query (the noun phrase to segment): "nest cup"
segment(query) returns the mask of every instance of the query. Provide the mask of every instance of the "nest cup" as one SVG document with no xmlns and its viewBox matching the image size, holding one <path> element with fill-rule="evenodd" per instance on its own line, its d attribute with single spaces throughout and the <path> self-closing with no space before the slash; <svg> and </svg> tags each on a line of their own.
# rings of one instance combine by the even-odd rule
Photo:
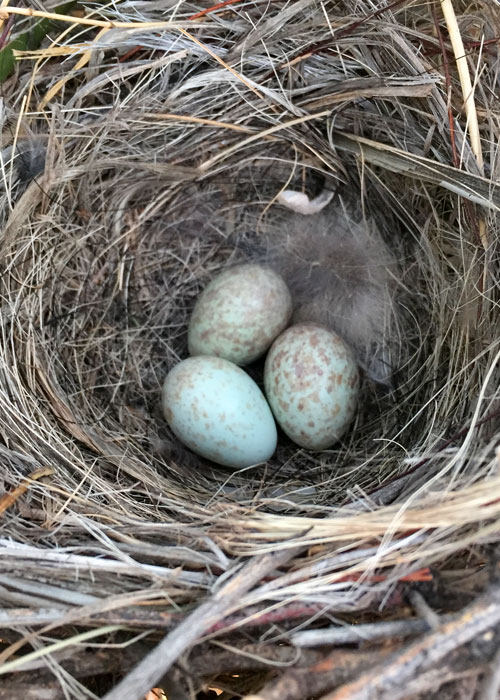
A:
<svg viewBox="0 0 500 700">
<path fill-rule="evenodd" d="M 228 640 L 239 650 L 250 642 L 260 659 L 280 644 L 302 646 L 297 632 L 322 628 L 338 615 L 343 624 L 403 615 L 402 581 L 432 579 L 439 612 L 460 609 L 485 583 L 463 592 L 460 576 L 440 576 L 456 568 L 476 575 L 500 533 L 500 481 L 498 473 L 498 195 L 492 184 L 499 167 L 497 151 L 487 149 L 481 166 L 468 133 L 458 77 L 449 66 L 455 129 L 450 134 L 446 91 L 434 21 L 428 7 L 413 5 L 375 15 L 367 4 L 343 2 L 335 9 L 313 2 L 228 8 L 195 17 L 206 5 L 126 2 L 102 9 L 104 18 L 137 24 L 137 30 L 77 26 L 64 39 L 83 62 L 76 66 L 52 57 L 61 24 L 45 39 L 41 63 L 21 63 L 3 86 L 6 114 L 3 149 L 0 407 L 0 474 L 5 493 L 16 494 L 5 508 L 0 550 L 6 573 L 6 658 L 28 625 L 54 624 L 59 639 L 110 624 L 105 643 L 129 642 L 138 629 L 151 632 L 144 642 L 130 643 L 125 662 L 108 655 L 94 685 L 75 672 L 87 689 L 106 690 L 154 645 L 159 633 L 174 629 L 242 564 L 274 552 L 291 555 L 267 573 L 271 578 L 232 604 L 181 648 L 175 660 L 187 659 L 191 644 L 205 639 L 198 652 L 212 658 L 204 634 Z M 392 354 L 393 382 L 383 390 L 365 376 L 359 410 L 348 434 L 328 451 L 311 454 L 282 437 L 272 461 L 235 473 L 188 453 L 173 437 L 160 411 L 161 387 L 168 371 L 187 355 L 187 324 L 197 296 L 218 271 L 233 264 L 268 257 L 270 244 L 302 218 L 306 227 L 364 226 L 371 241 L 390 252 L 392 320 L 381 332 Z M 268 666 L 245 664 L 237 654 L 225 665 L 193 664 L 191 674 L 178 668 L 173 682 L 196 693 L 205 682 L 243 694 L 263 688 Z M 481 83 L 474 95 L 484 146 L 499 137 L 492 96 L 498 91 L 497 48 L 481 57 Z M 326 189 L 336 194 L 321 214 L 300 215 L 279 204 L 284 189 L 306 192 L 311 201 Z M 461 21 L 466 38 L 484 30 L 491 18 L 487 6 Z M 263 620 L 275 606 L 291 611 L 278 622 L 248 624 L 252 616 Z M 76 698 L 73 681 L 54 681 L 45 667 L 37 672 L 43 683 L 65 683 Z M 30 612 L 34 621 L 8 614 L 14 607 Z M 29 597 L 20 580 L 37 587 L 37 598 Z M 260 382 L 262 366 L 257 362 L 248 371 Z M 141 29 L 145 21 L 173 24 Z M 460 153 L 460 170 L 453 165 L 453 152 Z M 24 678 L 8 676 L 13 688 Z"/>
</svg>

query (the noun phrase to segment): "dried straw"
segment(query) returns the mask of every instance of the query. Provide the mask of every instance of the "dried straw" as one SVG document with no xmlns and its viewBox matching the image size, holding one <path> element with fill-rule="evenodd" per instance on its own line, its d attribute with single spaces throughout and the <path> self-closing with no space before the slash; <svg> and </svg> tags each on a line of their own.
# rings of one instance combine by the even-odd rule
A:
<svg viewBox="0 0 500 700">
<path fill-rule="evenodd" d="M 413 0 L 375 6 L 365 0 L 225 3 L 122 0 L 109 3 L 82 2 L 72 15 L 57 15 L 55 1 L 29 8 L 3 1 L 0 18 L 15 37 L 41 18 L 59 19 L 42 45 L 18 54 L 16 73 L 2 84 L 0 390 L 1 425 L 0 666 L 8 698 L 26 692 L 28 680 L 49 698 L 140 697 L 158 683 L 191 697 L 208 682 L 231 693 L 270 697 L 297 674 L 297 698 L 305 697 L 300 661 L 287 646 L 305 632 L 346 625 L 415 621 L 406 590 L 417 586 L 444 624 L 451 662 L 440 678 L 432 666 L 408 669 L 404 682 L 418 691 L 486 674 L 484 694 L 499 681 L 485 666 L 494 655 L 495 628 L 480 661 L 471 650 L 471 637 L 496 624 L 497 594 L 448 622 L 494 579 L 500 525 L 498 269 L 499 212 L 499 16 L 490 0 L 469 6 L 448 2 L 435 12 Z M 393 300 L 399 321 L 391 339 L 397 360 L 393 389 L 385 392 L 365 380 L 360 411 L 346 438 L 325 453 L 309 454 L 283 439 L 271 462 L 233 474 L 187 453 L 172 438 L 159 410 L 160 387 L 168 370 L 186 355 L 186 326 L 197 295 L 219 268 L 253 256 L 290 213 L 278 204 L 285 188 L 304 192 L 312 199 L 324 189 L 336 191 L 333 207 L 355 202 L 360 221 L 370 221 L 397 262 Z M 303 662 L 319 693 L 346 698 L 369 697 L 370 664 L 383 663 L 384 647 L 340 649 L 334 663 L 325 644 L 322 660 Z M 258 662 L 247 663 L 235 679 L 235 659 L 250 641 Z M 391 684 L 401 668 L 401 638 L 392 641 Z M 258 574 L 245 586 L 230 588 L 244 566 Z M 432 629 L 407 648 L 420 649 L 440 638 Z M 389 674 L 378 676 L 378 697 L 390 697 Z M 268 676 L 265 658 L 285 663 Z M 89 681 L 88 653 L 93 653 L 96 682 Z M 115 683 L 142 659 L 132 676 Z M 193 645 L 204 661 L 194 665 Z M 159 652 L 177 640 L 168 657 Z M 409 624 L 409 638 L 423 628 Z"/>
</svg>

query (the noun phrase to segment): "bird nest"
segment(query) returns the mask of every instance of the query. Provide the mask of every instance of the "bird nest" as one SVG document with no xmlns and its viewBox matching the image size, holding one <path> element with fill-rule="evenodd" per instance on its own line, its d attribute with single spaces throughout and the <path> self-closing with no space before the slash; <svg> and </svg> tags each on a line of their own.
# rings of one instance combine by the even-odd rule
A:
<svg viewBox="0 0 500 700">
<path fill-rule="evenodd" d="M 500 589 L 496 583 L 500 522 L 498 262 L 499 216 L 499 17 L 493 3 L 424 5 L 411 1 L 375 6 L 367 2 L 161 2 L 127 0 L 2 7 L 2 55 L 16 58 L 15 71 L 3 81 L 1 278 L 0 457 L 2 531 L 0 537 L 0 698 L 141 698 L 154 688 L 168 698 L 251 697 L 281 700 L 428 697 L 495 697 L 500 681 L 494 661 L 500 634 Z M 297 448 L 283 435 L 270 462 L 234 472 L 189 454 L 172 436 L 159 408 L 161 387 L 168 370 L 187 355 L 187 323 L 199 292 L 224 266 L 269 255 L 269 241 L 290 230 L 329 228 L 373 231 L 354 283 L 363 283 L 384 259 L 390 279 L 391 321 L 380 332 L 391 358 L 391 381 L 377 383 L 365 367 L 359 411 L 342 441 L 320 454 Z M 290 211 L 284 192 L 305 193 L 305 210 Z M 248 370 L 259 383 L 263 368 L 257 363 Z M 21 41 L 41 28 L 38 45 Z"/>
</svg>

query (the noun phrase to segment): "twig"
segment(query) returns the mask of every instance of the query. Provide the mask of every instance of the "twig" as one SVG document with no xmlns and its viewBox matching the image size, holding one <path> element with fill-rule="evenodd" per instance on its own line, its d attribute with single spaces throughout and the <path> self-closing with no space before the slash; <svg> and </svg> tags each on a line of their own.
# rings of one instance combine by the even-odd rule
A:
<svg viewBox="0 0 500 700">
<path fill-rule="evenodd" d="M 443 0 L 441 4 L 443 15 L 446 21 L 460 79 L 472 150 L 475 156 L 480 173 L 484 174 L 484 166 L 480 133 L 477 112 L 474 97 L 474 90 L 470 76 L 465 49 L 453 5 L 451 0 Z M 479 222 L 479 237 L 484 250 L 488 250 L 488 241 L 485 221 Z M 483 287 L 486 273 L 486 268 L 483 274 Z"/>
<path fill-rule="evenodd" d="M 0 700 L 12 700 L 15 698 L 25 700 L 53 700 L 64 700 L 68 697 L 62 688 L 61 684 L 58 680 L 40 684 L 33 679 L 29 682 L 20 684 L 15 680 L 6 684 L 3 684 L 0 688 Z"/>
<path fill-rule="evenodd" d="M 0 585 L 9 587 L 13 589 L 17 592 L 21 592 L 28 595 L 33 595 L 55 601 L 60 604 L 81 605 L 85 605 L 98 602 L 100 598 L 96 596 L 65 588 L 45 583 L 41 581 L 31 581 L 25 578 L 0 574 Z M 48 600 L 45 600 L 44 605 L 50 604 Z M 29 607 L 34 607 L 33 604 Z"/>
<path fill-rule="evenodd" d="M 471 653 L 470 647 L 474 642 L 453 652 L 446 660 L 430 670 L 420 674 L 415 678 L 400 688 L 395 689 L 388 695 L 384 696 L 384 700 L 405 700 L 418 695 L 426 697 L 427 692 L 432 691 L 434 697 L 442 697 L 435 694 L 443 685 L 455 681 L 461 681 L 461 688 L 466 677 L 472 679 L 484 671 L 486 663 L 496 650 L 499 638 L 492 636 L 481 650 L 481 655 L 479 659 Z M 472 694 L 459 696 L 465 698 L 472 698 Z M 458 696 L 448 696 L 453 698 L 458 700 Z"/>
<path fill-rule="evenodd" d="M 291 636 L 290 640 L 293 645 L 300 647 L 309 647 L 331 645 L 340 645 L 393 638 L 394 637 L 405 637 L 427 632 L 431 627 L 426 619 L 412 619 L 354 625 L 339 626 L 299 632 Z M 443 616 L 442 620 L 451 621 L 455 616 Z"/>
<path fill-rule="evenodd" d="M 378 665 L 352 682 L 339 688 L 326 696 L 321 700 L 386 700 L 404 697 L 398 694 L 403 690 L 406 696 L 407 685 L 447 657 L 460 647 L 487 630 L 500 623 L 500 586 L 495 586 L 464 610 L 455 620 L 446 623 L 396 654 L 387 663 Z"/>
<path fill-rule="evenodd" d="M 58 617 L 40 630 L 42 635 L 50 631 L 62 626 L 73 625 L 82 625 L 86 619 L 90 618 L 95 615 L 99 615 L 117 608 L 125 608 L 136 603 L 138 598 L 136 593 L 127 593 L 123 594 L 116 594 L 108 598 L 103 598 L 97 602 L 89 605 L 81 606 L 74 606 L 66 608 L 62 617 Z M 40 632 L 31 631 L 10 645 L 0 653 L 0 669 L 3 669 L 2 664 L 15 654 L 26 644 L 36 637 Z M 147 600 L 154 600 L 158 595 L 158 591 L 152 588 L 148 591 L 142 591 L 139 599 L 143 602 Z M 127 623 L 114 625 L 117 629 L 128 628 Z"/>
<path fill-rule="evenodd" d="M 436 629 L 439 625 L 443 623 L 443 618 L 440 619 L 438 615 L 429 605 L 419 591 L 414 590 L 409 592 L 409 599 L 416 613 L 427 622 L 430 629 Z"/>
<path fill-rule="evenodd" d="M 459 75 L 468 123 L 468 128 L 471 141 L 471 146 L 476 158 L 479 169 L 482 174 L 483 170 L 483 161 L 482 150 L 478 120 L 474 97 L 474 90 L 472 84 L 468 67 L 466 53 L 453 5 L 451 0 L 442 0 L 441 5 L 442 10 L 447 26 L 450 39 L 454 54 Z"/>
<path fill-rule="evenodd" d="M 169 634 L 112 690 L 105 696 L 104 700 L 121 700 L 125 696 L 130 700 L 140 700 L 170 668 L 180 655 L 233 608 L 242 594 L 248 591 L 266 575 L 288 561 L 302 550 L 299 548 L 286 549 L 262 556 L 250 561 L 237 573 L 214 595 L 197 609 L 174 630 Z"/>
<path fill-rule="evenodd" d="M 495 655 L 491 663 L 490 669 L 485 678 L 477 700 L 498 700 L 500 693 L 500 649 Z"/>
<path fill-rule="evenodd" d="M 110 624 L 125 626 L 130 629 L 144 629 L 167 630 L 171 629 L 185 618 L 185 613 L 166 611 L 164 604 L 161 600 L 157 608 L 128 604 L 122 608 L 94 614 L 90 616 L 81 613 L 79 623 L 86 626 L 96 626 Z M 268 605 L 260 605 L 250 606 L 214 624 L 208 633 L 227 631 L 236 626 L 240 628 L 252 628 L 317 616 L 326 608 L 322 604 L 302 604 L 290 603 L 271 610 Z M 67 606 L 61 607 L 40 607 L 36 609 L 23 607 L 0 609 L 0 629 L 17 629 L 21 627 L 37 627 L 51 623 L 62 622 L 73 607 Z M 334 608 L 329 607 L 327 612 L 331 613 Z M 50 601 L 46 600 L 44 605 L 49 605 Z M 139 598 L 138 603 L 143 601 Z"/>
<path fill-rule="evenodd" d="M 399 688 L 390 696 L 390 700 L 406 700 L 411 697 L 412 698 L 418 695 L 427 694 L 430 690 L 434 698 L 441 696 L 435 694 L 444 684 L 459 680 L 463 682 L 466 678 L 470 678 L 479 674 L 484 669 L 484 664 L 479 664 L 469 669 L 457 668 L 450 669 L 439 667 L 422 674 L 409 683 L 403 688 Z M 453 695 L 452 698 L 472 698 L 472 695 L 467 695 L 459 696 Z"/>
<path fill-rule="evenodd" d="M 388 575 L 383 573 L 366 576 L 364 572 L 362 573 L 356 573 L 343 575 L 336 578 L 336 582 L 348 582 L 350 581 L 355 582 L 361 579 L 371 582 L 382 582 L 387 580 Z M 401 582 L 405 581 L 408 582 L 427 582 L 431 581 L 433 577 L 429 567 L 425 567 L 416 571 L 400 576 L 398 580 Z"/>
<path fill-rule="evenodd" d="M 317 616 L 324 610 L 325 606 L 319 604 L 297 603 L 293 603 L 282 605 L 274 609 L 269 609 L 268 605 L 261 605 L 249 606 L 217 623 L 208 632 L 222 631 L 226 631 L 237 626 L 242 627 L 268 626 L 272 624 L 281 623 L 307 617 Z M 328 612 L 332 613 L 332 607 L 328 607 Z"/>
<path fill-rule="evenodd" d="M 241 0 L 224 0 L 224 1 L 203 10 L 193 15 L 188 18 L 190 21 L 198 19 L 207 15 L 208 14 L 228 6 L 235 4 Z"/>
<path fill-rule="evenodd" d="M 43 468 L 33 472 L 18 486 L 11 492 L 2 496 L 0 500 L 0 518 L 8 508 L 14 504 L 15 504 L 18 499 L 27 492 L 29 487 L 36 481 L 46 476 L 51 476 L 55 471 L 51 468 Z"/>
<path fill-rule="evenodd" d="M 16 629 L 16 627 L 36 626 L 45 625 L 56 621 L 63 618 L 67 609 L 55 608 L 47 608 L 29 609 L 24 607 L 18 608 L 0 609 L 0 629 Z"/>
<path fill-rule="evenodd" d="M 243 700 L 302 700 L 307 697 L 316 696 L 357 675 L 378 662 L 382 662 L 391 653 L 392 647 L 381 650 L 373 650 L 369 652 L 347 651 L 336 651 L 317 664 L 306 668 L 289 670 L 277 680 L 268 683 L 255 695 L 246 696 Z"/>
<path fill-rule="evenodd" d="M 6 20 L 9 16 L 14 14 L 26 17 L 32 17 L 53 20 L 78 25 L 83 25 L 93 27 L 101 27 L 109 29 L 119 28 L 124 29 L 137 29 L 141 30 L 150 29 L 159 29 L 168 27 L 173 28 L 177 26 L 168 21 L 146 22 L 115 22 L 108 20 L 98 20 L 68 15 L 64 15 L 31 8 L 7 7 L 2 7 L 0 10 L 0 20 Z"/>
<path fill-rule="evenodd" d="M 0 538 L 0 555 L 4 561 L 9 560 L 16 562 L 26 560 L 38 560 L 41 556 L 47 567 L 51 565 L 72 570 L 79 567 L 97 572 L 120 573 L 129 576 L 142 576 L 146 574 L 168 580 L 182 581 L 189 585 L 206 586 L 211 584 L 213 578 L 200 571 L 180 571 L 176 568 L 169 568 L 157 565 L 142 564 L 130 558 L 126 561 L 98 559 L 94 557 L 76 554 L 62 550 L 50 551 L 43 551 L 37 547 L 20 543 L 15 543 L 5 538 Z"/>
</svg>

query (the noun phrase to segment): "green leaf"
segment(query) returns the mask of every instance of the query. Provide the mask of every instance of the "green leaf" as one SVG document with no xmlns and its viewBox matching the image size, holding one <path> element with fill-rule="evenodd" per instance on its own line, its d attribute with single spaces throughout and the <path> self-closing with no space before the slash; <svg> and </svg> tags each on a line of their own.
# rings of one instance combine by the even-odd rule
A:
<svg viewBox="0 0 500 700">
<path fill-rule="evenodd" d="M 51 30 L 59 24 L 56 20 L 42 19 L 34 24 L 32 28 L 17 37 L 0 50 L 0 84 L 14 72 L 15 66 L 14 50 L 34 50 L 39 48 L 42 42 Z M 64 3 L 54 8 L 54 12 L 61 14 L 67 14 L 77 5 L 77 0 Z"/>
</svg>

